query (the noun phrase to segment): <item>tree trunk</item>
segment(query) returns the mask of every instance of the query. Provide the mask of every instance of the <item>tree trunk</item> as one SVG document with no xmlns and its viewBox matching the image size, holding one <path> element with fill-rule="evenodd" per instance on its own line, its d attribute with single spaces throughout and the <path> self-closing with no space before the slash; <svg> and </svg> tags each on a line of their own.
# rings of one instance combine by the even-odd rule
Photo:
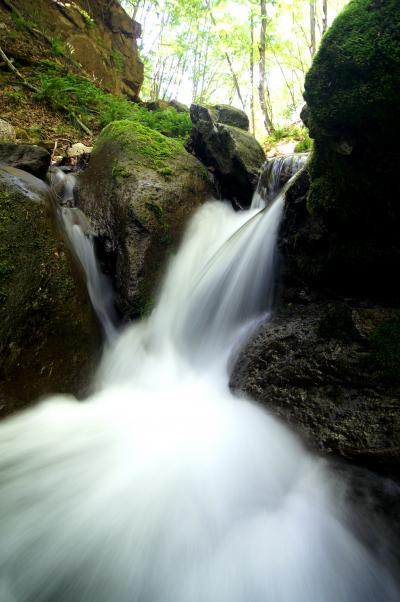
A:
<svg viewBox="0 0 400 602">
<path fill-rule="evenodd" d="M 328 0 L 322 0 L 323 5 L 323 9 L 322 28 L 322 33 L 325 33 L 326 29 L 327 31 L 328 21 Z"/>
<path fill-rule="evenodd" d="M 250 95 L 250 103 L 251 125 L 251 130 L 253 135 L 255 135 L 255 120 L 254 97 L 254 16 L 251 10 L 250 21 L 251 44 L 250 53 L 250 80 L 251 84 Z"/>
<path fill-rule="evenodd" d="M 243 109 L 245 109 L 245 104 L 241 92 L 238 80 L 236 74 L 234 70 L 233 65 L 228 52 L 222 49 L 222 51 L 227 61 L 232 77 L 234 86 L 239 99 L 241 103 Z M 220 34 L 218 32 L 217 25 L 214 16 L 212 12 L 211 6 L 208 0 L 206 0 L 206 5 L 208 9 L 211 21 L 215 29 L 218 38 L 221 43 L 221 47 L 223 46 Z"/>
<path fill-rule="evenodd" d="M 316 49 L 316 0 L 309 0 L 310 12 L 310 52 L 312 58 L 315 55 Z"/>
<path fill-rule="evenodd" d="M 265 67 L 266 45 L 266 29 L 267 23 L 266 4 L 266 0 L 261 0 L 260 4 L 261 10 L 261 26 L 260 33 L 259 56 L 259 85 L 258 89 L 259 93 L 260 106 L 264 117 L 264 123 L 267 133 L 271 133 L 274 129 L 266 99 L 266 80 Z"/>
</svg>

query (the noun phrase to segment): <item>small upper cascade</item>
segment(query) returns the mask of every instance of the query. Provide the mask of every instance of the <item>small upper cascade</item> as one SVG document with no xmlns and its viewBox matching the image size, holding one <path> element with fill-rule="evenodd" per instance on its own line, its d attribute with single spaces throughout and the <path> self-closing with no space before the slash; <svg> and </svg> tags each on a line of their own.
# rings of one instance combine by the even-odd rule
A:
<svg viewBox="0 0 400 602">
<path fill-rule="evenodd" d="M 109 341 L 113 340 L 117 333 L 115 321 L 113 302 L 113 293 L 111 285 L 108 279 L 101 271 L 98 264 L 93 243 L 93 237 L 89 234 L 88 223 L 86 217 L 79 209 L 75 208 L 63 207 L 61 212 L 65 232 L 76 256 L 85 274 L 87 288 L 90 300 L 102 327 L 106 338 Z"/>
<path fill-rule="evenodd" d="M 308 158 L 308 153 L 294 153 L 296 154 L 285 155 L 267 160 L 264 165 L 262 173 L 260 177 L 256 191 L 254 194 L 251 207 L 253 209 L 259 209 L 269 205 L 276 197 L 283 187 L 305 164 Z"/>
<path fill-rule="evenodd" d="M 101 272 L 96 256 L 93 237 L 90 233 L 89 223 L 84 213 L 74 206 L 74 190 L 76 183 L 76 176 L 53 167 L 50 174 L 49 183 L 53 197 L 56 201 L 55 209 L 61 218 L 61 225 L 77 260 L 81 266 L 85 275 L 87 288 L 90 300 L 101 325 L 105 336 L 109 342 L 114 339 L 117 333 L 115 312 L 113 302 L 113 292 L 110 280 Z M 59 205 L 63 206 L 60 211 Z"/>
</svg>

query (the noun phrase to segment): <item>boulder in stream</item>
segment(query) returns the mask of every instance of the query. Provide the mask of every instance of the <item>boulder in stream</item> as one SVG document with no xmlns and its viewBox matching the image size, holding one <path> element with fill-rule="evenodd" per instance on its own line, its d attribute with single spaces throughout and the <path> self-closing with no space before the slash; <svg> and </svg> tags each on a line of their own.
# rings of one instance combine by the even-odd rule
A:
<svg viewBox="0 0 400 602">
<path fill-rule="evenodd" d="M 61 237 L 51 211 L 47 185 L 40 180 L 22 171 L 12 168 L 0 168 L 0 393 L 0 417 L 13 412 L 41 397 L 53 393 L 63 392 L 83 396 L 88 390 L 101 346 L 100 332 L 91 307 L 83 278 L 73 261 L 68 248 Z"/>
<path fill-rule="evenodd" d="M 193 127 L 188 147 L 214 174 L 219 185 L 222 196 L 231 200 L 244 207 L 248 207 L 251 203 L 252 197 L 257 184 L 265 157 L 263 149 L 254 137 L 248 132 L 249 122 L 246 114 L 241 110 L 225 105 L 204 106 L 200 105 L 192 105 L 190 111 Z"/>
<path fill-rule="evenodd" d="M 113 276 L 116 292 L 116 304 L 121 314 L 127 318 L 145 314 L 152 307 L 158 286 L 172 251 L 177 247 L 186 224 L 195 209 L 212 195 L 212 186 L 208 172 L 200 162 L 186 151 L 181 142 L 167 137 L 145 126 L 128 121 L 118 121 L 110 124 L 102 131 L 94 147 L 88 169 L 81 176 L 77 191 L 78 205 L 88 217 L 97 236 L 99 256 L 105 270 Z"/>
</svg>

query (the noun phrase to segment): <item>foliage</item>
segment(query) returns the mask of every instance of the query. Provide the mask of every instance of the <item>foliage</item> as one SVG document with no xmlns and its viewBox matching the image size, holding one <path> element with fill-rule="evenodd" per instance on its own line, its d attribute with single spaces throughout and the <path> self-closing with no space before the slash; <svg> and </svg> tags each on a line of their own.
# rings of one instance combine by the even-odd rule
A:
<svg viewBox="0 0 400 602">
<path fill-rule="evenodd" d="M 11 16 L 13 23 L 16 28 L 21 30 L 26 29 L 33 29 L 38 27 L 38 23 L 37 22 L 33 20 L 27 19 L 20 14 L 15 13 L 17 12 L 13 12 L 12 11 Z"/>
<path fill-rule="evenodd" d="M 390 320 L 386 320 L 375 329 L 370 336 L 370 351 L 369 358 L 372 367 L 384 375 L 391 378 L 399 378 L 400 370 L 400 316 Z"/>
<path fill-rule="evenodd" d="M 295 152 L 307 152 L 311 150 L 312 145 L 312 141 L 309 135 L 308 129 L 299 124 L 292 124 L 288 126 L 278 127 L 267 137 L 263 140 L 263 147 L 267 150 L 271 149 L 279 142 L 288 142 L 295 141 L 296 145 L 294 149 Z"/>
<path fill-rule="evenodd" d="M 124 119 L 144 125 L 169 137 L 180 138 L 185 141 L 191 130 L 190 116 L 186 113 L 179 113 L 171 107 L 165 110 L 150 111 L 144 107 L 135 104 L 123 95 L 114 95 L 106 92 L 98 87 L 91 81 L 85 78 L 65 71 L 56 63 L 43 61 L 37 70 L 35 76 L 35 82 L 41 88 L 40 98 L 46 101 L 56 110 L 66 107 L 70 108 L 71 112 L 78 114 L 91 126 L 101 128 L 114 121 Z"/>
<path fill-rule="evenodd" d="M 58 37 L 54 37 L 51 41 L 51 47 L 52 53 L 56 56 L 63 56 L 65 53 L 65 48 L 63 43 L 62 42 Z"/>
<path fill-rule="evenodd" d="M 141 97 L 151 100 L 161 99 L 170 100 L 175 98 L 187 104 L 194 102 L 216 104 L 220 103 L 231 104 L 245 109 L 252 118 L 252 128 L 261 136 L 263 132 L 262 118 L 258 89 L 260 74 L 260 34 L 262 19 L 259 0 L 140 0 L 120 0 L 122 5 L 143 25 L 141 56 L 145 66 L 145 78 Z M 301 106 L 305 75 L 312 61 L 310 22 L 310 5 L 315 5 L 315 27 L 316 43 L 320 41 L 323 29 L 323 8 L 320 2 L 312 3 L 308 0 L 265 0 L 266 8 L 266 74 L 266 102 L 274 124 L 278 126 L 298 119 Z M 348 0 L 328 0 L 328 18 L 330 23 Z M 307 148 L 305 140 L 302 149 Z"/>
</svg>

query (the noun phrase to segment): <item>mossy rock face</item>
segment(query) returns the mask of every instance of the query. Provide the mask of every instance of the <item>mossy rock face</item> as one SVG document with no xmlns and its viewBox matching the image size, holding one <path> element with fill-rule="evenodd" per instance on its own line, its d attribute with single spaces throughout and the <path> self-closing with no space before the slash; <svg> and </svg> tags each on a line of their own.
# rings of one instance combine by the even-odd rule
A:
<svg viewBox="0 0 400 602">
<path fill-rule="evenodd" d="M 95 145 L 89 166 L 81 178 L 78 189 L 78 204 L 91 221 L 94 230 L 98 236 L 100 252 L 105 266 L 114 278 L 117 306 L 126 319 L 143 315 L 151 305 L 162 275 L 172 251 L 176 249 L 187 221 L 197 207 L 211 196 L 212 188 L 207 171 L 201 163 L 186 151 L 181 143 L 146 127 L 127 121 L 118 121 L 110 124 L 103 130 Z"/>
<path fill-rule="evenodd" d="M 88 388 L 100 347 L 100 336 L 86 292 L 83 279 L 75 268 L 52 220 L 45 184 L 24 172 L 10 168 L 0 169 L 0 392 L 1 416 L 8 414 L 47 394 L 61 392 L 84 395 Z"/>
<path fill-rule="evenodd" d="M 318 277 L 335 284 L 342 280 L 347 287 L 369 289 L 393 287 L 384 274 L 389 268 L 394 273 L 400 269 L 400 246 L 398 240 L 400 221 L 400 181 L 398 177 L 400 122 L 400 106 L 398 98 L 400 87 L 400 6 L 397 0 L 352 0 L 336 20 L 323 39 L 320 49 L 306 78 L 305 97 L 307 102 L 306 121 L 315 142 L 313 156 L 310 166 L 311 185 L 308 200 L 308 208 L 311 215 L 323 222 L 326 232 L 325 246 L 326 254 L 320 258 L 321 269 Z"/>
</svg>

